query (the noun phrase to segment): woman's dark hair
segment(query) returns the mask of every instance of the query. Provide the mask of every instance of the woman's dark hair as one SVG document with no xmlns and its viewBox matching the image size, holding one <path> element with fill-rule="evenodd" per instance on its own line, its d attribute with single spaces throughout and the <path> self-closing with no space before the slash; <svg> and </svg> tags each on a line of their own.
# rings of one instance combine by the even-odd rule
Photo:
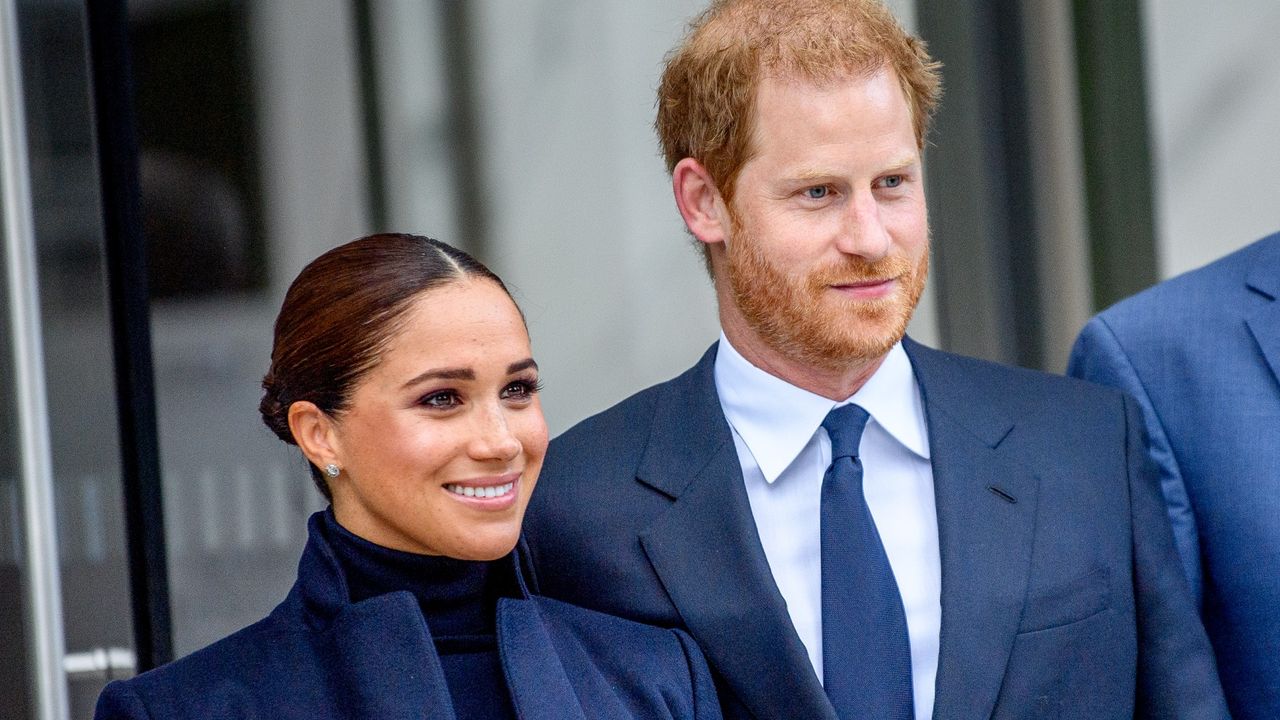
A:
<svg viewBox="0 0 1280 720">
<path fill-rule="evenodd" d="M 326 414 L 335 415 L 344 411 L 354 385 L 377 363 L 381 350 L 398 331 L 400 320 L 418 293 L 469 277 L 489 279 L 510 295 L 502 281 L 484 265 L 462 251 L 437 240 L 409 234 L 377 234 L 355 240 L 324 253 L 305 267 L 290 285 L 275 323 L 271 365 L 262 383 L 264 393 L 259 407 L 264 423 L 284 442 L 297 445 L 288 423 L 289 407 L 296 401 L 310 401 Z M 326 499 L 333 499 L 326 480 L 318 467 L 311 465 L 311 476 Z"/>
</svg>

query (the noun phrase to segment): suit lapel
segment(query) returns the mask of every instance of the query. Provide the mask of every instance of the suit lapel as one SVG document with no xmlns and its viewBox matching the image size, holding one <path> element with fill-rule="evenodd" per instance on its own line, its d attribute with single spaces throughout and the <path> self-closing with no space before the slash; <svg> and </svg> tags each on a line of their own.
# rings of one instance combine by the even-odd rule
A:
<svg viewBox="0 0 1280 720">
<path fill-rule="evenodd" d="M 903 343 L 910 356 L 925 403 L 934 477 L 941 562 L 941 634 L 934 717 L 988 717 L 995 705 L 1022 612 L 1028 580 L 1039 481 L 1009 448 L 1008 436 L 1017 432 L 1013 423 L 996 409 L 999 388 L 981 381 L 972 361 L 931 350 L 908 340 Z"/>
<path fill-rule="evenodd" d="M 673 498 L 673 506 L 640 536 L 641 545 L 688 629 L 726 685 L 759 718 L 796 717 L 836 719 L 810 663 L 771 574 L 754 523 L 732 437 L 716 395 L 713 374 L 716 346 L 712 346 L 695 368 L 668 385 L 655 410 L 653 429 L 638 471 L 638 480 Z"/>
<path fill-rule="evenodd" d="M 1248 286 L 1271 301 L 1254 311 L 1246 320 L 1248 326 L 1273 374 L 1280 382 L 1280 239 L 1272 238 L 1263 248 L 1262 256 L 1253 263 L 1253 267 L 1246 280 Z"/>
</svg>

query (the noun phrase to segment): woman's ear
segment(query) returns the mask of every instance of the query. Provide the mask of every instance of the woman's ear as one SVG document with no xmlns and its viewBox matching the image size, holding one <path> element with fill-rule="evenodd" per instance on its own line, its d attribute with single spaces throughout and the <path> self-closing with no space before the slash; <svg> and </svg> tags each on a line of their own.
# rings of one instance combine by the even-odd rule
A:
<svg viewBox="0 0 1280 720">
<path fill-rule="evenodd" d="M 678 162 L 672 172 L 672 184 L 676 203 L 688 229 L 698 240 L 709 245 L 722 243 L 727 239 L 729 224 L 727 208 L 719 191 L 706 168 L 692 158 L 684 158 Z"/>
<path fill-rule="evenodd" d="M 342 455 L 334 420 L 311 401 L 298 401 L 291 404 L 288 411 L 288 423 L 293 436 L 299 447 L 310 462 L 317 467 L 322 468 L 331 463 L 342 466 Z"/>
</svg>

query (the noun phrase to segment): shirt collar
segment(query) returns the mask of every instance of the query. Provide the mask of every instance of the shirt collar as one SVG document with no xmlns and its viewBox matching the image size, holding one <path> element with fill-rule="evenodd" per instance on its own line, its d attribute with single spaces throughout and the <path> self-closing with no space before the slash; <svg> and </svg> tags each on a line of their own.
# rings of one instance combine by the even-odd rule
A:
<svg viewBox="0 0 1280 720">
<path fill-rule="evenodd" d="M 716 387 L 725 417 L 751 453 L 768 483 L 774 482 L 796 458 L 809 442 L 830 410 L 838 405 L 853 402 L 864 408 L 875 422 L 908 451 L 927 460 L 930 456 L 922 399 L 909 359 L 899 342 L 892 347 L 880 367 L 852 397 L 842 402 L 836 402 L 793 385 L 754 366 L 735 349 L 722 332 L 714 370 Z"/>
</svg>

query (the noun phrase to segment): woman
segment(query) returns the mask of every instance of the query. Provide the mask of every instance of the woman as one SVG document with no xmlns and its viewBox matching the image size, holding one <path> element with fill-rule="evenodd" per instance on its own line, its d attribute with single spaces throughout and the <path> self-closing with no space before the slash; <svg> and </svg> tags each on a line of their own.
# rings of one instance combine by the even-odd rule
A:
<svg viewBox="0 0 1280 720">
<path fill-rule="evenodd" d="M 277 319 L 271 365 L 260 408 L 264 421 L 282 440 L 299 446 L 331 507 L 312 516 L 297 582 L 286 600 L 264 620 L 170 665 L 106 687 L 97 707 L 97 718 L 547 718 L 719 718 L 719 711 L 706 663 L 687 636 L 528 595 L 513 552 L 548 442 L 538 398 L 538 375 L 522 315 L 500 280 L 476 260 L 444 243 L 410 235 L 375 235 L 338 247 L 315 260 L 294 280 Z"/>
</svg>

